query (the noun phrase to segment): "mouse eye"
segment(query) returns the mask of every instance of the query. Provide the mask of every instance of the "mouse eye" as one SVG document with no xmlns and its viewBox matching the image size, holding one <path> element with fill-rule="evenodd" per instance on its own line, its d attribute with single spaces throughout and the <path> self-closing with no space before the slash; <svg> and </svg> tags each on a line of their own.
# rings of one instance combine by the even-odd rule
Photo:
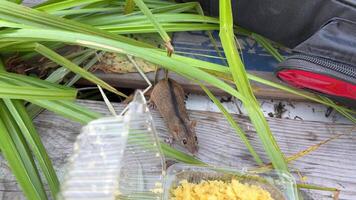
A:
<svg viewBox="0 0 356 200">
<path fill-rule="evenodd" d="M 187 144 L 187 140 L 184 138 L 182 141 L 182 142 L 185 146 Z"/>
<path fill-rule="evenodd" d="M 199 141 L 198 140 L 197 136 L 193 137 L 195 138 L 195 141 Z"/>
</svg>

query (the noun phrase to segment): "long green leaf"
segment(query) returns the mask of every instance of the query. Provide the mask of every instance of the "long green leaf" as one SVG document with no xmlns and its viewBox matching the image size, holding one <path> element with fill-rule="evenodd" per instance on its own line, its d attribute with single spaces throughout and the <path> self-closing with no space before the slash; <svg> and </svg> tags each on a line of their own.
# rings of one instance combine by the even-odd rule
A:
<svg viewBox="0 0 356 200">
<path fill-rule="evenodd" d="M 29 117 L 22 102 L 17 100 L 3 99 L 4 102 L 8 110 L 8 114 L 11 113 L 12 117 L 17 124 L 18 128 L 23 133 L 24 137 L 29 143 L 37 158 L 47 179 L 47 181 L 51 189 L 53 199 L 55 199 L 57 192 L 58 194 L 59 184 L 57 177 L 50 160 L 47 155 L 46 150 L 42 144 L 40 139 L 38 136 L 30 118 Z M 0 65 L 1 63 L 0 70 L 1 72 L 5 72 L 5 67 L 0 58 Z M 27 156 L 31 156 L 30 152 Z M 33 179 L 36 180 L 37 176 Z M 17 134 L 21 134 L 18 131 Z M 25 145 L 27 143 L 23 141 Z M 27 154 L 23 154 L 24 157 Z M 5 115 L 5 111 L 3 114 Z"/>
<path fill-rule="evenodd" d="M 23 0 L 6 0 L 12 2 L 19 4 L 21 4 Z"/>
<path fill-rule="evenodd" d="M 68 19 L 68 15 L 88 14 L 102 12 L 117 12 L 122 10 L 122 8 L 120 7 L 112 7 L 108 8 L 92 8 L 82 9 L 84 8 L 78 9 L 61 10 L 53 12 L 52 13 L 53 15 L 62 16 L 67 16 Z"/>
<path fill-rule="evenodd" d="M 41 170 L 44 174 L 46 178 L 52 194 L 53 199 L 55 199 L 59 190 L 59 182 L 57 178 L 56 174 L 45 148 L 41 141 L 41 140 L 32 122 L 32 121 L 28 115 L 23 103 L 18 100 L 8 100 L 4 99 L 5 104 L 13 117 L 22 133 L 29 144 L 31 149 L 39 163 Z"/>
<path fill-rule="evenodd" d="M 66 75 L 70 72 L 67 68 L 63 67 L 60 67 L 49 75 L 45 80 L 53 83 L 57 83 L 61 82 Z M 75 53 L 74 55 L 78 56 L 72 60 L 72 62 L 78 65 L 79 65 L 85 61 L 91 56 L 97 52 L 89 49 L 89 51 L 87 50 L 80 51 L 79 53 Z M 31 118 L 35 117 L 43 111 L 43 108 L 33 104 L 30 104 L 26 106 L 26 107 L 30 114 Z M 97 62 L 97 56 L 95 56 L 82 68 L 86 70 L 87 70 Z M 80 77 L 79 75 L 75 75 L 70 81 L 65 84 L 67 86 L 72 86 Z M 92 61 L 94 60 L 95 62 Z"/>
<path fill-rule="evenodd" d="M 71 101 L 57 100 L 49 100 L 46 98 L 43 100 L 34 99 L 30 99 L 26 98 L 26 100 L 34 104 L 38 105 L 72 120 L 80 122 L 85 124 L 86 123 L 101 116 L 101 115 L 86 108 L 82 106 L 78 105 Z M 56 85 L 49 82 L 43 83 L 39 81 L 34 78 L 28 77 L 24 79 L 19 75 L 15 75 L 7 73 L 11 81 L 19 87 L 24 88 L 28 87 L 30 85 L 34 85 L 40 87 L 47 87 L 50 91 L 52 88 L 56 88 Z M 36 108 L 31 108 L 35 110 L 30 110 L 30 115 L 32 119 L 37 113 Z M 1 78 L 1 72 L 0 75 Z"/>
<path fill-rule="evenodd" d="M 100 1 L 104 1 L 102 0 L 63 0 L 65 1 L 61 1 L 54 3 L 46 5 L 43 5 L 35 8 L 38 10 L 44 11 L 49 13 L 60 10 L 64 10 L 66 9 L 75 7 L 91 3 Z"/>
<path fill-rule="evenodd" d="M 12 22 L 16 22 L 20 24 L 24 24 L 40 28 L 45 28 L 65 30 L 94 35 L 99 36 L 106 38 L 110 38 L 114 40 L 123 41 L 130 44 L 141 46 L 151 47 L 152 46 L 141 42 L 122 36 L 103 31 L 94 27 L 71 20 L 66 19 L 48 14 L 37 10 L 5 1 L 0 1 L 0 18 Z"/>
<path fill-rule="evenodd" d="M 163 142 L 161 142 L 160 145 L 162 149 L 163 154 L 167 157 L 172 158 L 178 161 L 189 164 L 202 165 L 206 165 L 205 163 L 195 158 L 194 157 L 182 152 L 175 149 L 171 147 Z"/>
<path fill-rule="evenodd" d="M 0 79 L 0 98 L 20 99 L 27 100 L 37 100 L 41 99 L 52 100 L 56 100 L 60 99 L 67 100 L 75 99 L 76 95 L 76 91 L 74 90 L 69 90 L 51 89 L 47 89 L 34 87 L 14 86 L 10 84 L 3 83 Z"/>
<path fill-rule="evenodd" d="M 284 60 L 284 57 L 279 53 L 277 49 L 272 46 L 271 42 L 270 42 L 266 39 L 260 35 L 253 33 L 251 35 L 256 41 L 258 43 L 268 51 L 278 62 L 280 62 Z"/>
<path fill-rule="evenodd" d="M 127 97 L 126 95 L 118 91 L 114 88 L 91 73 L 76 65 L 64 57 L 55 52 L 48 48 L 40 44 L 36 43 L 34 49 L 39 53 L 53 61 L 62 66 L 65 67 L 75 73 L 80 75 L 84 78 L 114 93 L 123 97 Z"/>
<path fill-rule="evenodd" d="M 224 107 L 216 97 L 211 93 L 209 89 L 202 84 L 200 84 L 200 86 L 214 103 L 224 115 L 227 120 L 230 124 L 231 127 L 234 128 L 237 134 L 241 139 L 246 146 L 249 151 L 255 160 L 258 165 L 262 165 L 263 163 L 262 159 L 260 158 L 256 152 L 246 136 L 246 135 L 242 128 L 235 122 L 233 118 Z"/>
<path fill-rule="evenodd" d="M 165 46 L 170 57 L 174 50 L 174 49 L 171 43 L 171 39 L 165 30 L 161 25 L 156 19 L 156 18 L 142 0 L 134 0 L 135 3 L 145 15 L 150 21 L 158 32 L 165 43 Z"/>
<path fill-rule="evenodd" d="M 85 64 L 85 66 L 83 66 L 83 69 L 88 70 L 92 68 L 98 61 L 104 53 L 102 52 L 101 52 L 97 54 L 98 55 L 94 57 Z M 81 77 L 80 75 L 76 74 L 73 78 L 66 83 L 65 84 L 65 85 L 70 87 L 71 86 L 75 84 Z"/>
<path fill-rule="evenodd" d="M 249 103 L 245 103 L 243 104 L 246 109 L 259 137 L 262 144 L 274 167 L 279 170 L 283 170 L 288 171 L 288 166 L 286 161 L 273 135 L 270 130 L 269 126 L 253 93 L 249 82 L 242 62 L 236 47 L 234 38 L 233 29 L 232 14 L 231 1 L 227 0 L 219 0 L 220 16 L 220 36 L 221 40 L 228 63 L 230 67 L 233 78 L 239 91 L 248 99 Z"/>
<path fill-rule="evenodd" d="M 34 77 L 17 74 L 13 73 L 5 72 L 0 72 L 0 80 L 2 80 L 2 82 L 6 82 L 9 84 L 21 85 L 25 85 L 31 87 L 47 88 L 60 90 L 69 91 L 75 91 L 75 89 L 61 85 L 42 80 Z"/>
<path fill-rule="evenodd" d="M 89 122 L 102 116 L 102 115 L 96 112 L 92 111 L 85 107 L 74 103 L 75 102 L 66 101 L 62 101 L 36 100 L 30 100 L 28 101 L 32 103 L 51 111 L 55 113 L 65 117 L 68 119 L 85 124 L 89 123 Z M 30 111 L 31 115 L 31 117 L 34 117 L 37 113 L 33 111 Z"/>
<path fill-rule="evenodd" d="M 219 21 L 215 18 L 206 16 L 198 15 L 200 14 L 178 13 L 159 13 L 161 14 L 156 14 L 154 15 L 156 23 L 176 23 L 178 24 L 182 22 L 183 23 L 197 23 L 197 26 L 203 25 L 198 23 L 207 23 L 219 25 Z M 109 28 L 112 26 L 136 25 L 144 25 L 151 24 L 153 23 L 144 16 L 140 15 L 136 15 L 127 17 L 119 15 L 115 18 L 111 20 L 111 23 L 106 22 L 101 20 L 97 20 L 97 24 L 93 24 L 96 26 L 94 27 L 103 28 Z M 90 21 L 87 21 L 88 24 L 92 24 L 94 22 Z M 111 16 L 115 17 L 115 15 Z"/>
<path fill-rule="evenodd" d="M 2 153 L 9 164 L 18 182 L 28 199 L 36 199 L 43 200 L 47 199 L 45 191 L 38 172 L 35 166 L 35 164 L 29 151 L 28 146 L 24 139 L 20 133 L 19 129 L 16 124 L 10 116 L 11 116 L 5 105 L 1 99 L 0 102 L 0 135 L 1 139 L 0 142 L 0 146 Z"/>
<path fill-rule="evenodd" d="M 82 106 L 78 105 L 71 101 L 59 100 L 58 99 L 52 100 L 48 100 L 48 98 L 44 98 L 44 100 L 30 99 L 26 98 L 26 100 L 32 103 L 45 108 L 51 111 L 61 115 L 69 119 L 85 124 L 92 120 L 97 118 L 101 116 L 100 114 L 92 111 Z M 57 89 L 55 88 L 61 87 L 66 88 L 65 86 L 61 86 L 48 82 L 39 80 L 35 78 L 16 74 L 0 72 L 0 78 L 7 78 L 5 79 L 16 85 L 20 88 L 25 88 L 31 86 L 31 85 L 39 87 L 48 88 L 48 90 Z M 38 113 L 37 108 L 31 107 L 29 111 L 31 118 L 35 117 Z"/>
<path fill-rule="evenodd" d="M 209 24 L 187 23 L 161 23 L 162 27 L 164 28 L 166 32 L 170 32 L 199 31 L 206 30 L 204 31 L 213 30 L 218 30 L 218 25 L 213 24 Z M 108 31 L 112 33 L 123 34 L 144 33 L 153 33 L 157 32 L 153 25 L 147 24 L 141 24 L 136 25 L 134 24 L 131 24 L 127 25 L 117 25 L 106 27 L 99 27 L 100 29 Z"/>
<path fill-rule="evenodd" d="M 61 68 L 58 68 L 49 75 L 45 80 L 49 82 L 55 83 L 59 83 L 62 82 L 65 77 L 66 76 L 71 72 L 68 68 L 64 67 L 59 67 Z M 90 50 L 89 48 L 89 51 L 85 50 L 83 52 L 85 51 L 85 53 L 79 55 L 74 59 L 71 62 L 76 65 L 78 65 L 78 66 L 84 62 L 89 58 L 94 55 L 95 55 L 96 51 L 94 50 Z M 82 68 L 85 70 L 88 70 L 84 68 Z M 69 57 L 66 58 L 69 59 Z"/>
<path fill-rule="evenodd" d="M 93 26 L 100 25 L 115 24 L 124 20 L 126 20 L 132 16 L 138 15 L 143 13 L 141 11 L 137 11 L 129 14 L 124 15 L 120 15 L 116 13 L 112 14 L 105 14 L 90 16 L 88 16 L 84 18 L 80 18 L 77 20 L 83 23 L 93 25 Z M 196 2 L 191 2 L 187 3 L 175 4 L 172 5 L 164 6 L 152 9 L 151 10 L 152 13 L 178 13 L 190 10 L 195 7 L 198 3 Z"/>
<path fill-rule="evenodd" d="M 329 103 L 333 105 L 331 107 L 335 109 L 338 112 L 348 119 L 355 124 L 356 124 L 356 118 L 351 114 L 345 110 L 341 107 L 337 106 L 336 105 L 332 100 L 326 97 L 320 95 L 319 97 L 324 101 Z"/>
</svg>

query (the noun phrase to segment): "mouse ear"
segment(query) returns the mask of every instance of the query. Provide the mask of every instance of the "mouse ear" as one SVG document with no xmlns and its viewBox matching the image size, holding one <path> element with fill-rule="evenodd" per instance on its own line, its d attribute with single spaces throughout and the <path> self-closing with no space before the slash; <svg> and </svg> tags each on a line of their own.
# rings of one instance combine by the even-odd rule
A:
<svg viewBox="0 0 356 200">
<path fill-rule="evenodd" d="M 196 120 L 192 120 L 191 123 L 191 127 L 195 128 L 197 123 L 197 121 Z"/>
</svg>

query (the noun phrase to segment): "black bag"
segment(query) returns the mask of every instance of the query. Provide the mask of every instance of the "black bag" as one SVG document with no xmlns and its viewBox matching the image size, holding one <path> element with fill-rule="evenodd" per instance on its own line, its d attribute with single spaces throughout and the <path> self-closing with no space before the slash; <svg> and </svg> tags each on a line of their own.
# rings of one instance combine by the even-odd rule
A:
<svg viewBox="0 0 356 200">
<path fill-rule="evenodd" d="M 244 0 L 232 0 L 234 22 L 242 27 L 262 35 L 270 39 L 293 49 L 294 54 L 278 65 L 276 75 L 282 80 L 294 86 L 312 91 L 332 98 L 349 106 L 356 107 L 356 0 Z M 218 0 L 200 0 L 200 2 L 203 8 L 209 15 L 218 16 Z"/>
</svg>

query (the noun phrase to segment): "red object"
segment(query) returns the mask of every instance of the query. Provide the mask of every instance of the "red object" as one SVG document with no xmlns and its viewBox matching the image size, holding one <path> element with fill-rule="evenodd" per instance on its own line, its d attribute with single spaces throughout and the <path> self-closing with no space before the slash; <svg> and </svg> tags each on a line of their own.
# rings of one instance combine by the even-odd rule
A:
<svg viewBox="0 0 356 200">
<path fill-rule="evenodd" d="M 277 73 L 279 78 L 288 83 L 298 88 L 305 89 L 310 89 L 321 93 L 348 98 L 356 100 L 356 85 L 325 75 L 315 73 L 302 70 L 283 70 Z"/>
</svg>

